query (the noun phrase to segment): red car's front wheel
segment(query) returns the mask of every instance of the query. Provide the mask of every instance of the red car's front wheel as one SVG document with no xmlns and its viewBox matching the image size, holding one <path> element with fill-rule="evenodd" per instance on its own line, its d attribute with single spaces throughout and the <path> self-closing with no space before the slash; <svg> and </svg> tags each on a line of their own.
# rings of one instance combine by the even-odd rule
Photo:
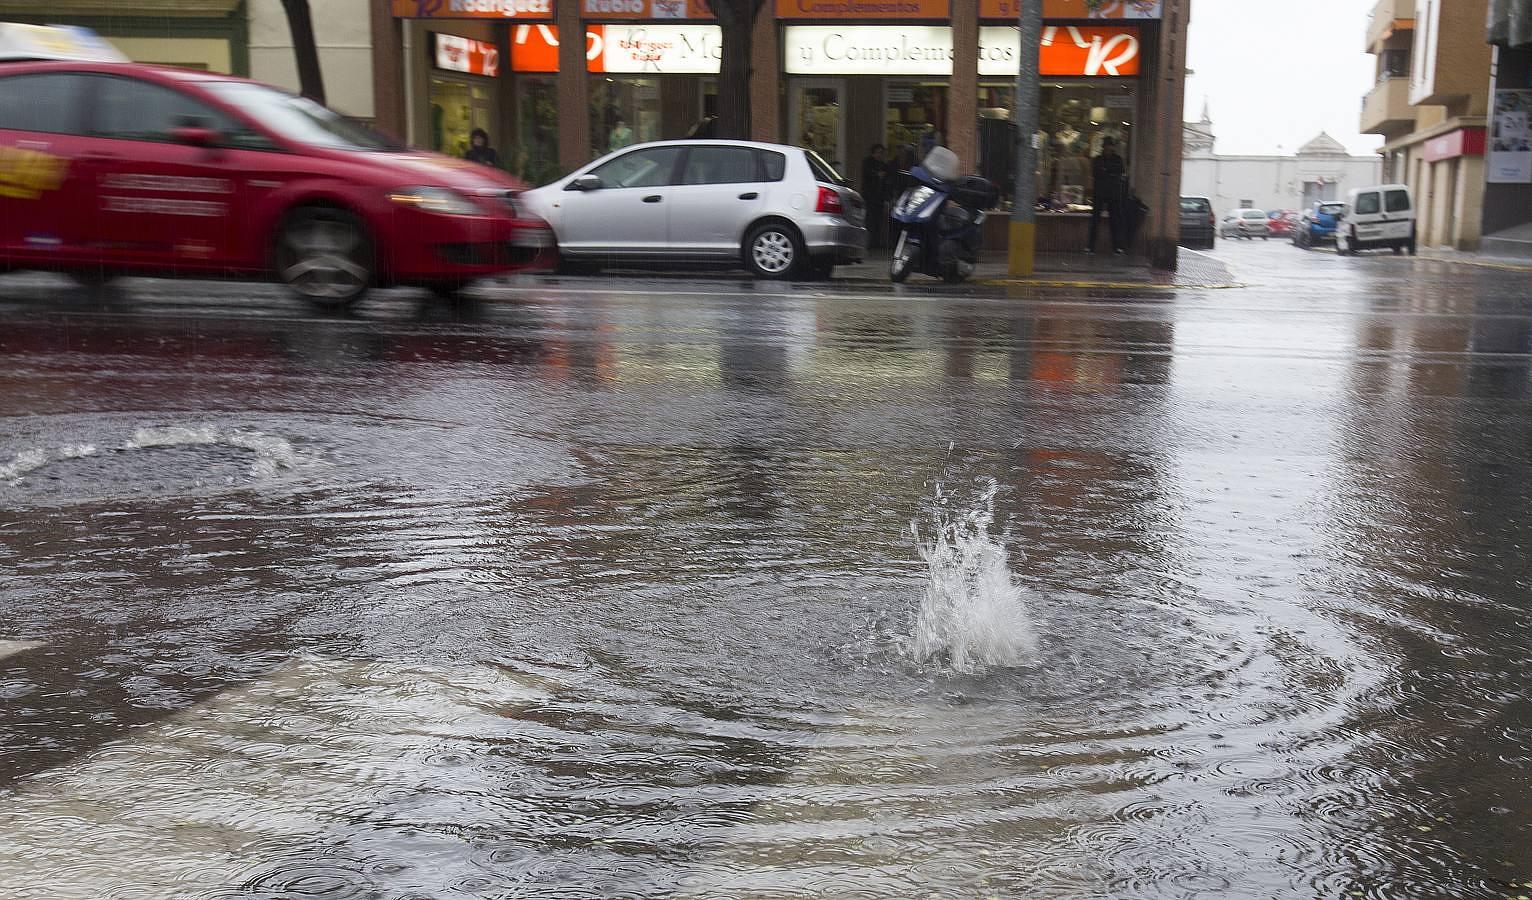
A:
<svg viewBox="0 0 1532 900">
<path fill-rule="evenodd" d="M 349 211 L 327 207 L 301 207 L 287 216 L 278 234 L 275 256 L 276 274 L 287 287 L 301 297 L 317 304 L 334 308 L 346 307 L 360 299 L 372 283 L 374 270 L 372 245 L 360 220 Z"/>
</svg>

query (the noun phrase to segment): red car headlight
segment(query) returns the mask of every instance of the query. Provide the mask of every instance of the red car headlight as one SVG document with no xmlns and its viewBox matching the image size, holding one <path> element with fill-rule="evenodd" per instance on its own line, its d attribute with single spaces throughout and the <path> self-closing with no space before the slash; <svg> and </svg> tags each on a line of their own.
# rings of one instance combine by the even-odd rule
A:
<svg viewBox="0 0 1532 900">
<path fill-rule="evenodd" d="M 388 194 L 388 199 L 396 204 L 442 215 L 471 216 L 483 215 L 482 210 L 468 198 L 447 188 L 420 186 L 395 189 Z"/>
</svg>

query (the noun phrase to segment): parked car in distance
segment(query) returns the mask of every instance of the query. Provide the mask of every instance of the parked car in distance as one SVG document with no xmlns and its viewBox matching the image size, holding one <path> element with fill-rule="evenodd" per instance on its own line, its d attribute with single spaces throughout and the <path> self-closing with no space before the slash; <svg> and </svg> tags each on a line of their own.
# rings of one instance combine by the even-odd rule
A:
<svg viewBox="0 0 1532 900">
<path fill-rule="evenodd" d="M 1351 256 L 1364 249 L 1390 248 L 1397 255 L 1407 252 L 1413 256 L 1417 251 L 1416 221 L 1412 195 L 1408 186 L 1403 184 L 1389 184 L 1351 190 L 1348 197 L 1347 211 L 1341 218 L 1336 231 L 1337 253 Z"/>
<path fill-rule="evenodd" d="M 1184 196 L 1180 198 L 1180 219 L 1179 242 L 1182 246 L 1197 249 L 1212 249 L 1215 244 L 1215 236 L 1217 229 L 1217 219 L 1210 199 L 1206 197 Z"/>
<path fill-rule="evenodd" d="M 1333 243 L 1339 218 L 1346 212 L 1346 203 L 1342 201 L 1321 201 L 1315 203 L 1312 208 L 1304 213 L 1292 233 L 1292 241 L 1297 246 L 1307 249 L 1318 244 Z"/>
<path fill-rule="evenodd" d="M 1295 210 L 1274 210 L 1268 212 L 1268 235 L 1280 237 L 1290 236 L 1300 216 Z"/>
<path fill-rule="evenodd" d="M 761 278 L 829 277 L 835 265 L 861 261 L 867 241 L 864 201 L 835 170 L 810 150 L 785 145 L 740 141 L 684 140 L 640 144 L 617 150 L 548 185 L 520 194 L 518 200 L 528 211 L 551 224 L 563 271 L 588 272 L 617 263 L 734 264 Z"/>
<path fill-rule="evenodd" d="M 1229 238 L 1243 238 L 1250 240 L 1259 237 L 1270 240 L 1269 226 L 1266 212 L 1260 209 L 1248 208 L 1240 208 L 1232 211 L 1224 217 L 1219 226 L 1219 236 Z"/>
<path fill-rule="evenodd" d="M 324 306 L 354 303 L 372 285 L 419 285 L 450 294 L 472 279 L 526 267 L 541 254 L 551 258 L 551 242 L 545 224 L 520 217 L 513 195 L 525 186 L 499 170 L 440 155 L 408 150 L 312 101 L 263 84 L 227 75 L 130 63 L 112 48 L 81 29 L 0 24 L 0 269 L 52 269 L 91 283 L 124 274 L 232 277 L 273 275 L 300 296 Z"/>
</svg>

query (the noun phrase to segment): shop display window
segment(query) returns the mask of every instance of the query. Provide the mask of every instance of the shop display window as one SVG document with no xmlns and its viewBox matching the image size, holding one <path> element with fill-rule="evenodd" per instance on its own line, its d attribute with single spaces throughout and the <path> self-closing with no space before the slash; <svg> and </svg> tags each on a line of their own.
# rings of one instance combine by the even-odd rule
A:
<svg viewBox="0 0 1532 900">
<path fill-rule="evenodd" d="M 948 85 L 944 83 L 890 82 L 885 85 L 885 128 L 884 143 L 896 153 L 902 148 L 913 148 L 916 160 L 922 159 L 932 146 L 945 143 L 947 131 Z"/>
<path fill-rule="evenodd" d="M 842 143 L 843 124 L 842 117 L 842 85 L 838 82 L 800 82 L 794 86 L 793 104 L 794 130 L 793 136 L 799 146 L 813 151 L 837 166 L 841 166 L 843 158 Z"/>
<path fill-rule="evenodd" d="M 556 85 L 554 77 L 521 75 L 516 81 L 518 122 L 517 129 L 517 144 L 508 154 L 504 154 L 509 170 L 531 185 L 542 185 L 552 181 L 564 173 L 559 164 L 559 136 Z"/>
<path fill-rule="evenodd" d="M 496 133 L 491 124 L 491 93 L 488 87 L 454 79 L 432 78 L 430 82 L 431 147 L 438 152 L 461 158 L 466 154 L 470 146 L 470 135 L 473 129 L 482 128 L 492 136 Z"/>
<path fill-rule="evenodd" d="M 1040 207 L 1055 211 L 1085 211 L 1090 208 L 1092 159 L 1101 152 L 1104 138 L 1115 138 L 1118 152 L 1131 168 L 1137 98 L 1133 81 L 1097 78 L 1088 80 L 1043 82 L 1040 99 L 1039 130 L 1042 141 L 1031 193 Z M 981 83 L 979 106 L 980 171 L 1001 186 L 1007 200 L 1014 200 L 1014 126 L 1010 115 L 1015 105 L 1015 84 L 1004 82 Z"/>
<path fill-rule="evenodd" d="M 1131 167 L 1135 96 L 1126 86 L 1086 82 L 1044 84 L 1039 122 L 1044 136 L 1036 182 L 1036 197 L 1054 210 L 1073 211 L 1089 210 L 1092 160 L 1101 152 L 1104 140 L 1109 137 L 1116 139 L 1118 152 Z"/>
<path fill-rule="evenodd" d="M 630 145 L 660 139 L 661 121 L 660 82 L 656 79 L 607 77 L 592 80 L 591 89 L 590 131 L 593 158 Z"/>
</svg>

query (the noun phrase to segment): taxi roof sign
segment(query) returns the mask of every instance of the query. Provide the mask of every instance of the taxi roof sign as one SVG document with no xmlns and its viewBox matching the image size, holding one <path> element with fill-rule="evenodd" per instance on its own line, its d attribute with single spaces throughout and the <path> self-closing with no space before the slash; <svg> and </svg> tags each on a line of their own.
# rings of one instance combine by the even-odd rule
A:
<svg viewBox="0 0 1532 900">
<path fill-rule="evenodd" d="M 130 62 L 129 58 L 111 44 L 89 29 L 74 26 L 36 25 L 17 23 L 0 23 L 0 61 L 29 60 L 57 60 L 99 62 Z"/>
</svg>

